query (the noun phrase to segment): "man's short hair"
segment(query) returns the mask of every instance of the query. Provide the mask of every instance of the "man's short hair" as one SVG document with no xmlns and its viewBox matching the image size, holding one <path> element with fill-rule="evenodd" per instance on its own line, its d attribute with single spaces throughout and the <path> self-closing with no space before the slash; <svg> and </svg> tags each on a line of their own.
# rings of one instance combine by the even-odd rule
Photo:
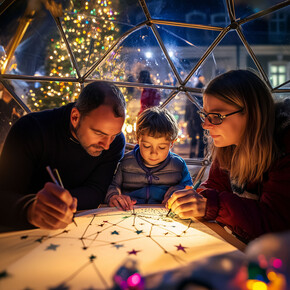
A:
<svg viewBox="0 0 290 290">
<path fill-rule="evenodd" d="M 93 110 L 97 108 L 101 105 L 106 105 L 111 106 L 114 113 L 115 117 L 125 117 L 126 102 L 122 93 L 116 86 L 110 83 L 102 81 L 96 81 L 88 84 L 81 92 L 76 102 L 76 107 L 79 111 L 82 116 L 89 114 Z"/>
<path fill-rule="evenodd" d="M 158 107 L 154 107 L 144 110 L 138 117 L 136 127 L 136 131 L 137 139 L 139 139 L 141 135 L 147 134 L 152 137 L 157 138 L 165 137 L 168 141 L 173 141 L 177 138 L 178 132 L 178 127 L 177 122 L 175 118 L 167 109 Z"/>
</svg>

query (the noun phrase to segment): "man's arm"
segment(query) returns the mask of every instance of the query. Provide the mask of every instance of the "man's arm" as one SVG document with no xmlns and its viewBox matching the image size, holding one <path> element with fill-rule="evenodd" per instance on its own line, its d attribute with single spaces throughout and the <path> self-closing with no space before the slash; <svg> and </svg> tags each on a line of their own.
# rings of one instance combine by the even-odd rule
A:
<svg viewBox="0 0 290 290">
<path fill-rule="evenodd" d="M 11 129 L 6 139 L 0 159 L 0 219 L 2 225 L 17 227 L 31 227 L 26 218 L 26 208 L 35 197 L 35 193 L 27 194 L 26 190 L 33 176 L 35 165 L 42 147 L 42 140 L 39 134 L 38 136 L 39 129 L 36 124 L 29 116 L 25 116 L 18 121 Z"/>
<path fill-rule="evenodd" d="M 23 229 L 37 227 L 53 229 L 58 228 L 62 228 L 71 222 L 71 218 L 76 206 L 76 202 L 67 190 L 60 188 L 56 189 L 53 184 L 45 186 L 45 177 L 42 173 L 45 169 L 42 163 L 44 147 L 43 134 L 46 134 L 40 126 L 38 122 L 33 116 L 27 115 L 19 120 L 11 129 L 9 133 L 0 158 L 0 224 L 15 229 Z"/>
</svg>

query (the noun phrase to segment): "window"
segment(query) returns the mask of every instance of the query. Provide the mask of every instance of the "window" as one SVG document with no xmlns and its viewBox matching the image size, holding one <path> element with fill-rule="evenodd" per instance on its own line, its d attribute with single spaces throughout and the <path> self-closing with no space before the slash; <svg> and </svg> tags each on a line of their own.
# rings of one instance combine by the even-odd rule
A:
<svg viewBox="0 0 290 290">
<path fill-rule="evenodd" d="M 287 76 L 287 63 L 270 63 L 270 79 L 273 87 L 276 87 L 286 82 Z"/>
</svg>

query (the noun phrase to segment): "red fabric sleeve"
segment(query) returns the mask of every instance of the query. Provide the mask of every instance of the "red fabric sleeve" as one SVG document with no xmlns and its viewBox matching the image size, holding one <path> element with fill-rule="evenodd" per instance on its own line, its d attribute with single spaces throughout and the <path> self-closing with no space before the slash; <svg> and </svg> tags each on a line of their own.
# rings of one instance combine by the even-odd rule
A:
<svg viewBox="0 0 290 290">
<path fill-rule="evenodd" d="M 202 192 L 202 195 L 207 198 L 207 202 L 205 219 L 215 219 L 219 222 L 228 226 L 233 231 L 240 236 L 248 240 L 251 240 L 265 233 L 270 232 L 290 230 L 290 155 L 288 154 L 276 162 L 269 172 L 265 176 L 261 186 L 261 195 L 259 200 L 255 200 L 241 197 L 233 193 L 230 187 L 230 181 L 227 172 L 219 169 L 217 162 L 214 162 L 211 168 L 208 180 L 202 184 L 207 189 Z"/>
</svg>

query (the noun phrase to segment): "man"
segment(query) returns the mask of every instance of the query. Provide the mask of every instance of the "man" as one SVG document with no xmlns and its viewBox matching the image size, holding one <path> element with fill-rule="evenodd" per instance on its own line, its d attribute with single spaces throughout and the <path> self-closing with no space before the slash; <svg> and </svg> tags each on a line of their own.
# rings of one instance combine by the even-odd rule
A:
<svg viewBox="0 0 290 290">
<path fill-rule="evenodd" d="M 87 85 L 82 91 L 76 103 L 72 103 L 56 109 L 39 112 L 31 113 L 18 120 L 11 129 L 7 137 L 0 159 L 0 224 L 20 229 L 35 227 L 46 229 L 56 229 L 65 227 L 72 221 L 73 213 L 77 210 L 95 208 L 103 201 L 112 178 L 116 165 L 123 155 L 125 144 L 125 138 L 121 131 L 125 116 L 126 103 L 122 94 L 118 88 L 113 85 L 103 82 L 94 82 Z M 46 166 L 58 169 L 65 189 L 52 183 L 49 175 L 46 170 Z"/>
</svg>

